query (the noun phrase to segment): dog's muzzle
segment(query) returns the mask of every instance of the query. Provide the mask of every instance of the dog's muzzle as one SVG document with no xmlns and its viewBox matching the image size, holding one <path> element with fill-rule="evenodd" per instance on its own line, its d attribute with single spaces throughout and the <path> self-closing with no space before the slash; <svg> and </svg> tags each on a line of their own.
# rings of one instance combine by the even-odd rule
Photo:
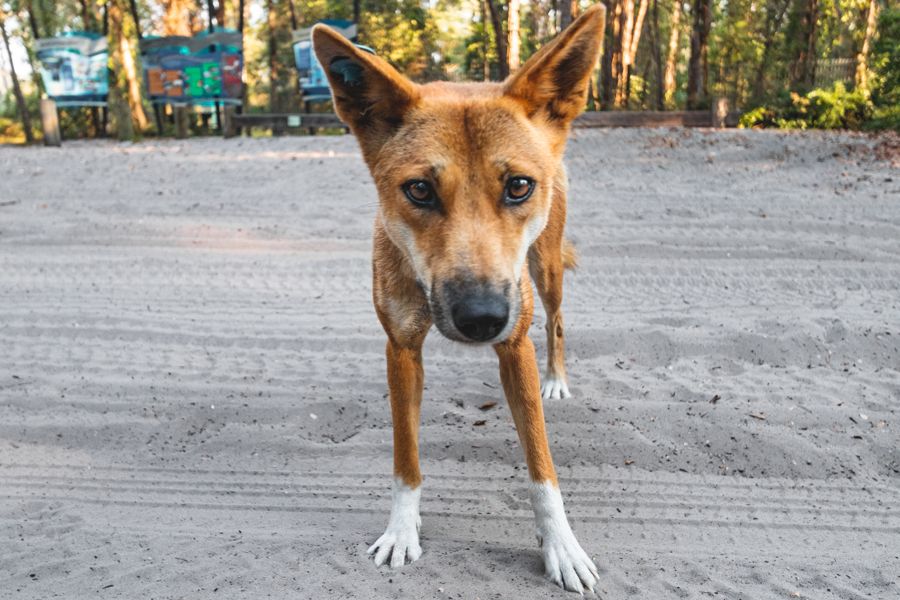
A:
<svg viewBox="0 0 900 600">
<path fill-rule="evenodd" d="M 484 342 L 495 338 L 505 327 L 509 319 L 509 303 L 505 297 L 495 292 L 469 294 L 463 297 L 451 306 L 451 316 L 456 329 L 466 338 L 475 342 Z"/>
<path fill-rule="evenodd" d="M 511 284 L 496 284 L 486 281 L 479 281 L 469 277 L 459 277 L 432 288 L 436 292 L 431 298 L 432 315 L 439 330 L 448 338 L 463 342 L 474 343 L 494 342 L 509 328 L 510 320 L 517 313 L 517 305 L 510 296 Z"/>
</svg>

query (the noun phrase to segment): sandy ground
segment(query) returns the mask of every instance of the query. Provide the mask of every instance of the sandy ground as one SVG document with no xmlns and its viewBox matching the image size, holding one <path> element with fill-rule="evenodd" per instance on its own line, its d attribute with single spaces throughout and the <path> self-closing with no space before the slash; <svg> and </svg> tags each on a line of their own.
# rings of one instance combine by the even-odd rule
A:
<svg viewBox="0 0 900 600">
<path fill-rule="evenodd" d="M 0 148 L 0 598 L 571 598 L 544 581 L 527 499 L 525 470 L 490 349 L 465 349 L 433 334 L 426 346 L 426 396 L 423 411 L 423 559 L 398 571 L 375 568 L 364 549 L 381 534 L 389 512 L 391 438 L 381 331 L 370 303 L 369 241 L 375 202 L 373 186 L 351 137 L 145 143 L 67 143 L 62 150 Z M 900 592 L 900 174 L 875 140 L 857 135 L 811 133 L 606 130 L 577 132 L 566 156 L 572 182 L 569 233 L 581 251 L 581 269 L 567 278 L 565 308 L 573 399 L 546 403 L 551 441 L 573 527 L 601 570 L 601 598 L 718 598 L 897 599 Z M 543 360 L 543 313 L 538 311 L 532 332 Z"/>
</svg>

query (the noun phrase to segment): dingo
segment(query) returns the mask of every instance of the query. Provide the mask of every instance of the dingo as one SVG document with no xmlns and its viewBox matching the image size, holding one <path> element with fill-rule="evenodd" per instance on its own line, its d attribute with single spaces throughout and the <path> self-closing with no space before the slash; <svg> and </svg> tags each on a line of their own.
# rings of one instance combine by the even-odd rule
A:
<svg viewBox="0 0 900 600">
<path fill-rule="evenodd" d="M 393 423 L 395 474 L 392 511 L 386 531 L 369 549 L 377 565 L 400 566 L 421 556 L 419 502 L 422 481 L 418 453 L 418 429 L 423 388 L 422 345 L 433 322 L 444 336 L 465 343 L 491 343 L 499 358 L 500 376 L 532 479 L 531 494 L 538 539 L 549 579 L 571 591 L 592 590 L 599 578 L 595 565 L 578 543 L 567 521 L 546 436 L 541 399 L 568 398 L 561 311 L 563 267 L 574 266 L 574 253 L 564 238 L 567 180 L 562 161 L 569 125 L 585 106 L 588 83 L 602 44 L 606 10 L 596 4 L 503 83 L 412 83 L 383 60 L 360 49 L 323 24 L 313 28 L 314 49 L 330 81 L 336 112 L 355 134 L 379 192 L 379 207 L 374 229 L 374 305 L 387 335 L 387 374 Z M 527 333 L 534 313 L 530 273 L 547 313 L 548 362 L 544 382 L 540 386 L 534 347 Z"/>
</svg>

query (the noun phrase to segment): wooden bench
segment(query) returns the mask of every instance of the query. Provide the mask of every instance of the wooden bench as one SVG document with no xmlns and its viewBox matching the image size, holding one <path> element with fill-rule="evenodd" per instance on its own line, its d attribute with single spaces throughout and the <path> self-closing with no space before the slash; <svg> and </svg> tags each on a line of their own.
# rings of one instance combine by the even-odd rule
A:
<svg viewBox="0 0 900 600">
<path fill-rule="evenodd" d="M 573 126 L 577 128 L 642 127 L 710 127 L 719 128 L 736 126 L 740 116 L 739 112 L 729 112 L 727 102 L 721 99 L 714 102 L 710 110 L 684 111 L 608 111 L 586 112 L 582 114 L 574 121 Z M 226 109 L 223 131 L 226 138 L 239 135 L 242 129 L 250 129 L 255 127 L 272 129 L 274 135 L 283 135 L 288 128 L 307 128 L 311 134 L 320 128 L 347 128 L 334 113 L 298 113 L 236 114 L 232 106 Z"/>
<path fill-rule="evenodd" d="M 321 128 L 340 128 L 346 131 L 346 127 L 334 113 L 282 113 L 240 114 L 236 113 L 233 107 L 227 107 L 224 114 L 223 133 L 225 138 L 233 137 L 241 134 L 243 130 L 249 131 L 253 128 L 271 129 L 274 136 L 282 135 L 290 128 L 306 128 L 312 133 Z"/>
<path fill-rule="evenodd" d="M 588 112 L 583 113 L 574 121 L 573 126 L 583 128 L 624 127 L 712 127 L 717 128 L 737 126 L 740 113 L 729 113 L 726 99 L 716 99 L 709 110 L 683 111 L 610 111 Z"/>
</svg>

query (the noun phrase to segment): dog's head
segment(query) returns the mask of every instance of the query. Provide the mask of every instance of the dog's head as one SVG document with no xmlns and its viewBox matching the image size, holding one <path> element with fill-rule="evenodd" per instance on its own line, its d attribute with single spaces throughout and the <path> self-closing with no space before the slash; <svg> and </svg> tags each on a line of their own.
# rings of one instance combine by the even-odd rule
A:
<svg viewBox="0 0 900 600">
<path fill-rule="evenodd" d="M 560 163 L 569 126 L 585 105 L 588 82 L 600 50 L 605 20 L 603 5 L 595 5 L 502 84 L 412 83 L 383 60 L 361 50 L 322 24 L 313 29 L 314 49 L 330 80 L 336 112 L 356 135 L 379 192 L 379 219 L 389 238 L 405 254 L 428 300 L 435 324 L 446 337 L 465 342 L 500 342 L 508 336 L 517 322 L 521 303 L 520 280 L 524 275 L 528 250 L 548 223 L 554 186 L 565 185 Z"/>
</svg>

